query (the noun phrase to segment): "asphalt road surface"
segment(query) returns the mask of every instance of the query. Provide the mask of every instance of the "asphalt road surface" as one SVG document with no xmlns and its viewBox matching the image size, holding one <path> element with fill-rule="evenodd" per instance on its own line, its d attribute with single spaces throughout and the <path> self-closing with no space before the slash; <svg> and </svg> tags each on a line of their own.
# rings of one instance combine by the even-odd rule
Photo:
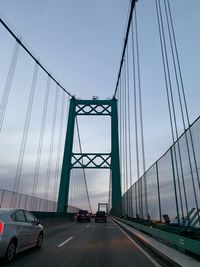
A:
<svg viewBox="0 0 200 267">
<path fill-rule="evenodd" d="M 45 229 L 45 238 L 42 249 L 38 250 L 32 249 L 18 255 L 9 266 L 22 267 L 68 267 L 66 266 L 75 267 L 121 267 L 138 266 L 140 267 L 147 266 L 145 267 L 160 266 L 155 264 L 154 260 L 143 252 L 112 220 L 108 219 L 107 223 L 96 223 L 92 220 L 90 223 L 84 222 L 80 223 L 72 222 L 57 226 Z"/>
</svg>

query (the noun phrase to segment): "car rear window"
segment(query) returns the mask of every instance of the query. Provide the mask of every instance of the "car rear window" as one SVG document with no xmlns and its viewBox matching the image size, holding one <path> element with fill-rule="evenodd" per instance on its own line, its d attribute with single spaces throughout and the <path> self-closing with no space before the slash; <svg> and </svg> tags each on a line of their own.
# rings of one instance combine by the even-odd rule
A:
<svg viewBox="0 0 200 267">
<path fill-rule="evenodd" d="M 80 212 L 79 210 L 79 214 L 85 214 L 89 213 L 85 210 L 81 210 Z"/>
<path fill-rule="evenodd" d="M 103 211 L 99 211 L 95 214 L 98 216 L 105 216 L 105 212 Z"/>
</svg>

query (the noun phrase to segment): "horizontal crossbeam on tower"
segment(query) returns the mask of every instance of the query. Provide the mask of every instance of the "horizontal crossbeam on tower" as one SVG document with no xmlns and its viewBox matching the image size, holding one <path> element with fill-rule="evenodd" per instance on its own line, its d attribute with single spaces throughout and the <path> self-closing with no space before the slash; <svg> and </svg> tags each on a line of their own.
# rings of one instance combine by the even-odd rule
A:
<svg viewBox="0 0 200 267">
<path fill-rule="evenodd" d="M 77 105 L 76 110 L 76 115 L 111 115 L 111 106 L 109 105 L 104 105 L 84 104 L 86 105 L 82 104 L 78 104 L 80 105 Z"/>
<path fill-rule="evenodd" d="M 102 153 L 104 154 L 98 153 L 72 153 L 72 159 L 71 168 L 91 168 L 89 169 L 95 168 L 106 169 L 110 169 L 111 165 L 111 154 L 109 153 Z"/>
</svg>

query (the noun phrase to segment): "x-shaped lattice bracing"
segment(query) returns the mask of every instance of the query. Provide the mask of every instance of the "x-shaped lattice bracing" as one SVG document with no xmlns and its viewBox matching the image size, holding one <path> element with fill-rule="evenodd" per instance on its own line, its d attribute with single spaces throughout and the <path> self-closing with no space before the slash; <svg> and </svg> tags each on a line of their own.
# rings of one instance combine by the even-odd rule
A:
<svg viewBox="0 0 200 267">
<path fill-rule="evenodd" d="M 72 159 L 71 168 L 97 168 L 106 169 L 110 169 L 110 163 L 111 155 L 108 153 L 101 154 L 97 153 L 98 154 L 94 153 L 73 153 L 72 155 Z"/>
<path fill-rule="evenodd" d="M 76 115 L 110 115 L 111 113 L 111 106 L 109 105 L 94 105 L 96 104 L 92 105 L 93 104 L 87 105 L 86 105 L 81 104 L 77 105 Z"/>
</svg>

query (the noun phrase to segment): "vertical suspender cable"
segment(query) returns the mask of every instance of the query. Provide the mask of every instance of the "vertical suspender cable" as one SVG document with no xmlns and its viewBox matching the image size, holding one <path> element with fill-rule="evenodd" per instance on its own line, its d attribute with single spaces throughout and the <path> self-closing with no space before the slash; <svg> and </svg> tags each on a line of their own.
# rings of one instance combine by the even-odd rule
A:
<svg viewBox="0 0 200 267">
<path fill-rule="evenodd" d="M 49 185 L 51 177 L 52 165 L 52 159 L 54 146 L 55 132 L 56 120 L 57 116 L 58 104 L 58 89 L 57 91 L 58 83 L 56 86 L 56 92 L 54 106 L 53 117 L 51 133 L 50 141 L 49 152 L 48 162 L 47 169 L 46 178 L 45 187 L 45 191 L 44 198 L 46 201 L 44 202 L 45 206 L 44 205 L 44 210 L 47 209 L 47 203 L 49 192 Z"/>
<path fill-rule="evenodd" d="M 6 81 L 3 93 L 2 99 L 0 105 L 0 132 L 1 132 L 5 115 L 7 106 L 8 105 L 8 101 L 11 89 L 13 80 L 16 67 L 18 57 L 20 46 L 19 42 L 17 41 L 16 41 L 10 65 Z"/>
<path fill-rule="evenodd" d="M 173 116 L 174 128 L 175 132 L 176 140 L 178 140 L 178 130 L 176 117 L 176 113 L 175 109 L 173 93 L 172 88 L 171 76 L 170 73 L 168 56 L 166 43 L 164 27 L 163 19 L 162 15 L 162 11 L 161 7 L 160 0 L 158 0 L 158 10 L 160 18 L 160 23 L 163 41 L 163 46 L 164 50 L 165 60 L 166 67 L 168 80 L 169 86 L 169 91 L 171 100 L 172 112 Z M 182 217 L 184 216 L 183 207 L 181 190 L 180 183 L 180 177 L 178 168 L 177 153 L 175 145 L 174 147 L 174 156 L 176 169 L 178 186 L 179 192 L 180 203 L 181 209 Z M 176 195 L 176 184 L 174 181 L 175 193 Z M 177 202 L 177 206 L 178 208 L 178 204 Z M 174 179 L 175 181 L 175 176 Z M 172 153 L 171 155 L 173 155 Z M 179 217 L 179 214 L 178 215 Z"/>
<path fill-rule="evenodd" d="M 140 63 L 139 46 L 138 30 L 137 15 L 137 10 L 135 7 L 135 22 L 136 40 L 136 47 L 137 61 L 138 79 L 139 101 L 140 122 L 140 126 L 141 144 L 142 154 L 143 170 L 143 174 L 145 174 L 146 168 L 145 157 L 144 140 L 143 120 L 142 100 L 141 83 L 140 67 Z M 141 203 L 141 209 L 142 217 L 144 216 L 143 213 L 143 201 L 142 194 L 143 196 L 142 187 L 142 179 L 141 182 Z"/>
<path fill-rule="evenodd" d="M 164 49 L 162 37 L 161 30 L 161 24 L 159 15 L 158 6 L 157 0 L 155 0 L 156 10 L 158 25 L 159 32 L 159 36 L 161 48 L 162 61 L 163 65 L 164 72 L 165 84 L 167 96 L 168 108 L 169 115 L 170 121 L 171 130 L 172 138 L 172 142 L 174 143 L 175 141 L 173 125 L 172 117 L 171 106 L 169 94 L 169 90 L 167 78 L 167 74 L 165 62 Z"/>
<path fill-rule="evenodd" d="M 60 170 L 61 151 L 62 135 L 63 131 L 64 115 L 65 102 L 66 102 L 65 96 L 65 92 L 63 90 L 62 95 L 62 101 L 61 110 L 60 123 L 59 132 L 58 141 L 57 154 L 56 165 L 55 174 L 54 185 L 53 200 L 56 201 L 58 187 L 58 183 Z"/>
<path fill-rule="evenodd" d="M 38 71 L 38 65 L 36 62 L 35 64 L 33 76 L 31 88 L 27 109 L 25 122 L 24 126 L 22 139 L 20 149 L 19 155 L 18 159 L 16 172 L 14 185 L 13 190 L 13 192 L 18 192 L 20 183 L 21 176 L 23 165 L 24 157 L 27 141 L 28 132 L 29 128 L 30 121 L 32 110 L 33 102 L 35 91 L 36 84 Z M 12 198 L 12 203 L 14 200 L 14 198 Z M 12 204 L 13 206 L 13 203 Z"/>
<path fill-rule="evenodd" d="M 124 139 L 125 161 L 125 176 L 126 182 L 125 180 L 126 188 L 126 215 L 128 215 L 129 206 L 129 202 L 128 195 L 129 195 L 128 188 L 128 148 L 127 131 L 127 65 L 128 63 L 125 59 L 125 82 L 124 99 L 124 119 L 125 123 L 124 134 L 125 141 Z M 127 53 L 128 45 L 127 46 L 126 52 L 125 55 Z"/>
<path fill-rule="evenodd" d="M 75 173 L 75 187 L 76 191 L 74 197 L 74 206 L 77 207 L 77 194 L 78 180 L 77 173 Z"/>
<path fill-rule="evenodd" d="M 122 147 L 121 156 L 121 162 L 122 168 L 121 166 L 122 171 L 121 173 L 122 177 L 123 191 L 123 215 L 125 215 L 125 203 L 126 205 L 125 198 L 125 180 L 124 163 L 124 94 L 122 94 L 122 91 L 124 91 L 124 87 L 123 72 L 122 70 L 121 79 L 121 122 L 122 120 L 121 127 L 121 149 Z M 124 64 L 123 67 L 124 69 Z"/>
<path fill-rule="evenodd" d="M 181 82 L 181 86 L 184 103 L 186 116 L 187 120 L 188 127 L 190 126 L 190 122 L 189 115 L 186 98 L 185 93 L 184 85 L 182 75 L 180 63 L 178 53 L 177 45 L 176 41 L 175 34 L 172 17 L 170 5 L 169 1 L 167 1 L 168 5 L 168 8 L 171 25 L 173 37 L 175 49 L 175 51 L 178 67 L 180 80 Z M 196 171 L 199 188 L 200 190 L 200 181 L 199 174 L 198 170 L 196 157 L 195 153 L 193 140 L 191 130 L 189 127 L 189 132 L 191 141 L 193 157 L 194 157 L 195 169 Z M 188 142 L 187 139 L 187 135 L 186 138 L 186 142 Z"/>
<path fill-rule="evenodd" d="M 180 88 L 179 83 L 177 70 L 176 65 L 174 50 L 173 46 L 171 33 L 169 21 L 169 18 L 167 10 L 166 1 L 164 1 L 165 12 L 166 16 L 168 30 L 170 43 L 172 55 L 173 64 L 174 68 L 175 75 L 177 88 L 178 92 L 179 101 L 181 112 L 182 119 L 184 130 L 186 129 L 185 121 L 184 117 L 183 106 L 180 92 Z M 178 152 L 180 164 L 181 174 L 183 186 L 184 196 L 186 208 L 187 213 L 188 215 L 188 207 L 186 193 L 185 183 L 183 169 L 182 159 L 181 154 L 179 140 L 177 140 Z"/>
<path fill-rule="evenodd" d="M 120 85 L 121 83 L 121 79 L 120 79 L 117 90 L 116 97 L 118 101 L 118 106 L 117 104 L 118 112 L 118 124 L 119 140 L 119 152 L 120 168 L 120 174 L 121 174 L 121 170 L 122 170 L 121 167 L 121 89 Z M 111 192 L 112 188 L 112 173 L 110 170 L 110 180 L 111 178 L 110 182 L 109 186 L 110 186 L 109 190 L 110 196 L 110 205 L 109 209 L 111 210 L 111 206 L 112 196 Z M 119 210 L 119 206 L 122 201 L 122 195 L 121 198 L 120 203 L 118 203 L 117 206 L 117 212 L 120 214 L 121 211 Z M 122 189 L 122 175 L 121 175 L 120 176 L 120 185 Z"/>
<path fill-rule="evenodd" d="M 35 167 L 33 184 L 32 191 L 32 195 L 35 199 L 37 188 L 39 175 L 41 158 L 43 143 L 45 126 L 46 122 L 47 111 L 49 95 L 49 91 L 51 79 L 49 75 L 48 74 L 47 79 L 46 91 L 45 93 L 44 104 L 42 118 L 41 127 L 40 131 L 39 142 L 37 152 L 36 164 Z M 31 207 L 33 207 L 33 210 L 36 210 L 35 203 L 32 204 Z"/>
<path fill-rule="evenodd" d="M 169 18 L 166 5 L 166 1 L 164 0 L 164 4 L 166 17 L 167 24 L 169 36 L 170 45 L 171 47 L 172 57 L 174 69 L 175 76 L 177 87 L 178 94 L 180 107 L 182 119 L 184 130 L 186 129 L 184 114 L 183 110 L 183 106 L 180 92 L 180 88 L 178 78 L 177 67 L 176 69 L 175 55 L 173 47 L 171 32 L 169 22 Z"/>
<path fill-rule="evenodd" d="M 133 79 L 134 97 L 134 115 L 135 126 L 134 124 L 135 132 L 135 136 L 136 150 L 135 148 L 136 156 L 136 163 L 137 179 L 139 180 L 140 173 L 139 169 L 139 153 L 138 136 L 138 132 L 137 109 L 137 96 L 136 79 L 136 74 L 135 49 L 134 31 L 133 30 L 133 20 L 132 22 L 132 28 L 131 26 L 132 32 L 132 55 L 133 57 L 132 61 L 133 67 Z M 136 205 L 136 214 L 140 213 L 139 212 L 138 207 L 138 193 L 135 185 Z"/>
<path fill-rule="evenodd" d="M 123 97 L 123 168 L 124 190 L 124 205 L 125 217 L 127 213 L 127 207 L 126 190 L 126 136 L 125 138 L 126 132 L 126 61 L 124 58 L 124 66 L 123 64 L 124 69 L 123 70 L 124 74 L 123 87 L 124 85 L 123 92 L 124 92 Z"/>
<path fill-rule="evenodd" d="M 169 67 L 169 63 L 167 50 L 165 37 L 163 21 L 162 16 L 162 12 L 161 7 L 160 0 L 158 0 L 158 10 L 160 17 L 160 22 L 162 35 L 164 47 L 165 62 L 166 66 L 167 73 L 169 84 L 169 90 L 171 99 L 172 111 L 174 123 L 175 128 L 176 140 L 178 139 L 178 130 L 176 116 L 174 101 L 174 99 L 172 89 L 171 77 Z"/>
<path fill-rule="evenodd" d="M 170 21 L 172 32 L 173 40 L 174 42 L 175 52 L 178 68 L 180 81 L 181 83 L 181 87 L 183 98 L 186 116 L 187 122 L 189 129 L 190 140 L 191 140 L 192 151 L 194 159 L 195 170 L 196 172 L 199 189 L 200 191 L 200 181 L 197 163 L 194 147 L 193 139 L 190 127 L 189 127 L 190 125 L 189 114 L 186 99 L 184 86 L 181 69 L 178 53 L 177 45 L 176 41 L 175 34 L 172 17 L 170 5 L 169 1 L 167 1 L 168 10 Z M 187 148 L 188 156 L 190 167 L 192 177 L 192 181 L 193 180 L 193 176 L 191 158 L 189 148 L 188 140 L 187 138 L 187 134 L 185 134 Z M 196 198 L 196 193 L 195 189 L 194 182 L 193 182 L 194 194 Z M 197 200 L 195 197 L 195 201 L 197 204 Z M 166 6 L 166 0 L 165 3 L 165 8 Z M 184 126 L 185 128 L 185 123 Z"/>
<path fill-rule="evenodd" d="M 86 175 L 84 167 L 83 169 L 83 173 L 84 179 L 86 190 L 87 197 L 90 210 L 91 214 L 92 213 L 92 209 L 90 201 L 88 189 Z M 80 135 L 79 127 L 77 117 L 76 118 L 76 124 L 77 128 L 78 138 L 80 153 L 82 154 L 82 149 Z"/>
<path fill-rule="evenodd" d="M 108 209 L 110 212 L 111 208 L 111 189 L 112 185 L 111 182 L 112 184 L 111 177 L 112 179 L 111 175 L 111 171 L 109 177 L 109 190 L 108 203 Z"/>
<path fill-rule="evenodd" d="M 139 48 L 138 35 L 137 17 L 137 13 L 136 11 L 137 9 L 135 7 L 135 19 L 136 41 L 136 50 L 137 58 L 138 80 L 139 98 L 139 102 L 140 120 L 140 124 L 141 136 L 142 154 L 143 169 L 143 173 L 145 172 L 146 168 L 145 158 L 144 141 L 143 121 L 142 101 L 141 85 L 140 64 Z"/>
<path fill-rule="evenodd" d="M 132 183 L 132 159 L 131 142 L 131 137 L 130 120 L 130 89 L 130 85 L 129 68 L 129 60 L 128 45 L 127 48 L 127 90 L 127 102 L 128 122 L 128 144 L 129 150 L 128 148 L 129 156 L 129 174 L 130 192 L 130 200 L 128 201 L 131 201 L 130 208 L 130 212 L 131 218 L 133 217 L 133 213 L 132 198 L 132 187 L 131 189 Z"/>
<path fill-rule="evenodd" d="M 167 75 L 166 62 L 166 57 L 164 51 L 167 49 L 164 49 L 164 41 L 165 41 L 162 30 L 163 29 L 161 26 L 161 19 L 159 14 L 158 1 L 159 0 L 155 0 L 156 11 L 158 24 L 159 34 L 161 49 L 162 58 L 163 64 L 164 73 L 166 89 L 167 97 L 168 107 L 170 122 L 172 138 L 172 141 L 174 144 L 175 140 L 174 131 L 172 115 L 170 98 L 169 91 L 170 91 L 168 83 Z M 174 182 L 175 196 L 176 206 L 178 219 L 179 221 L 179 206 L 176 191 L 176 185 Z M 175 152 L 175 156 L 176 158 L 176 154 Z M 177 167 L 176 169 L 178 170 Z M 176 162 L 177 164 L 177 161 Z"/>
<path fill-rule="evenodd" d="M 161 23 L 163 35 L 165 52 L 166 58 L 167 67 L 169 79 L 170 85 L 170 90 L 173 112 L 175 127 L 176 133 L 176 137 L 178 140 L 178 133 L 176 121 L 175 106 L 174 108 L 173 96 L 171 84 L 169 69 L 167 55 L 165 40 L 163 25 L 162 16 L 160 1 L 160 0 L 158 1 L 159 5 L 159 10 L 161 18 Z M 188 154 L 189 163 L 190 167 L 192 180 L 194 193 L 195 198 L 195 202 L 197 210 L 198 210 L 198 206 L 196 190 L 194 180 L 194 175 L 193 175 L 191 159 L 189 151 L 188 142 L 186 141 L 187 148 Z M 179 176 L 178 178 L 178 182 L 180 194 L 181 207 L 182 211 L 182 217 L 183 215 L 183 210 L 181 194 L 180 185 Z M 175 152 L 175 156 L 176 158 L 176 154 Z M 177 159 L 175 160 L 177 161 Z M 175 163 L 177 164 L 177 162 Z"/>
<path fill-rule="evenodd" d="M 122 113 L 123 109 L 122 90 L 122 78 L 120 75 L 119 86 L 119 100 L 120 108 L 119 106 L 120 114 L 120 134 L 119 132 L 120 138 L 120 161 L 121 177 L 121 187 L 124 188 L 123 185 L 124 185 L 123 182 L 124 181 L 123 178 L 124 178 L 123 173 L 123 118 Z M 123 203 L 122 204 L 124 203 L 124 198 L 123 196 L 122 200 Z M 124 205 L 123 205 L 122 206 L 124 212 Z M 122 195 L 123 195 L 123 191 L 125 190 L 122 190 Z"/>
<path fill-rule="evenodd" d="M 189 115 L 188 111 L 186 98 L 182 75 L 180 63 L 178 53 L 177 45 L 176 41 L 174 28 L 173 23 L 171 11 L 169 0 L 167 0 L 169 15 L 172 31 L 173 39 L 174 41 L 175 51 L 178 67 L 179 73 L 181 84 L 182 91 L 184 102 L 186 115 L 188 126 L 189 128 L 190 124 Z"/>
</svg>

